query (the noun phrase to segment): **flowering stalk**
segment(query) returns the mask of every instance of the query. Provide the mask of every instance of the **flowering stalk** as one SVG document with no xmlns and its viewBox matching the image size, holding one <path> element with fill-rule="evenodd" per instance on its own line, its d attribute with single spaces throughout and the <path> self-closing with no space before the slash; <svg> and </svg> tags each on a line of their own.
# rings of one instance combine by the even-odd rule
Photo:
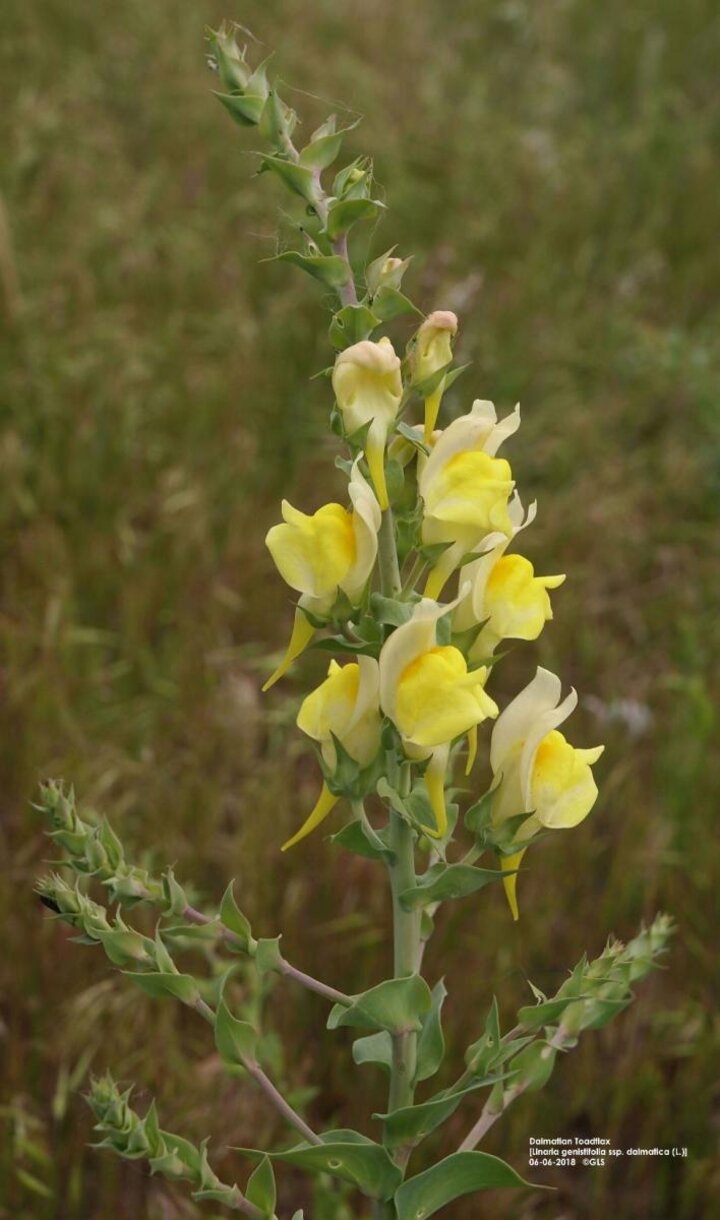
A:
<svg viewBox="0 0 720 1220">
<path fill-rule="evenodd" d="M 265 541 L 279 573 L 297 596 L 289 644 L 263 689 L 273 688 L 310 648 L 335 653 L 323 681 L 301 701 L 296 723 L 318 751 L 318 796 L 280 850 L 317 851 L 316 829 L 330 824 L 336 846 L 382 864 L 389 877 L 393 925 L 393 975 L 344 994 L 286 961 L 275 938 L 256 938 L 229 885 L 214 918 L 201 912 L 167 868 L 159 878 L 127 862 L 123 846 L 107 822 L 80 818 L 73 797 L 56 784 L 43 787 L 40 806 L 75 884 L 56 872 L 38 884 L 42 900 L 149 996 L 174 998 L 200 1014 L 213 1029 L 216 1049 L 228 1070 L 247 1074 L 302 1140 L 288 1149 L 240 1151 L 256 1166 L 244 1191 L 223 1185 L 210 1171 L 203 1151 L 135 1116 L 110 1080 L 94 1086 L 90 1097 L 108 1145 L 123 1156 L 145 1156 L 153 1170 L 188 1179 L 202 1197 L 262 1220 L 275 1220 L 275 1166 L 333 1177 L 363 1195 L 376 1220 L 424 1220 L 462 1195 L 494 1187 L 528 1187 L 514 1169 L 475 1148 L 514 1099 L 547 1083 L 559 1054 L 622 1011 L 632 999 L 631 984 L 646 975 L 671 936 L 671 922 L 661 915 L 626 946 L 612 941 L 593 963 L 584 958 L 554 996 L 521 1009 L 511 1030 L 503 1036 L 496 999 L 454 1085 L 417 1098 L 442 1065 L 446 1047 L 442 1024 L 445 984 L 422 977 L 423 953 L 441 905 L 471 897 L 490 885 L 519 919 L 518 879 L 527 853 L 539 836 L 577 827 L 589 816 L 598 795 L 593 769 L 604 747 L 573 746 L 559 730 L 578 703 L 574 689 L 563 697 L 561 678 L 543 668 L 502 709 L 488 689 L 509 642 L 536 640 L 554 614 L 550 594 L 564 582 L 564 574 L 542 575 L 513 547 L 537 514 L 535 504 L 524 510 L 509 460 L 498 452 L 520 427 L 519 406 L 499 418 L 493 403 L 479 398 L 446 423 L 441 416 L 462 366 L 454 365 L 458 318 L 442 307 L 424 316 L 401 288 L 410 261 L 387 251 L 361 269 L 352 262 L 347 240 L 356 225 L 380 216 L 369 158 L 355 158 L 328 181 L 324 175 L 341 154 L 344 133 L 330 117 L 301 148 L 295 137 L 297 117 L 268 78 L 267 63 L 252 67 L 229 27 L 209 35 L 221 102 L 239 126 L 256 130 L 264 143 L 259 162 L 302 201 L 301 247 L 277 256 L 319 280 L 337 299 L 328 334 L 336 354 L 329 375 L 332 429 L 344 448 L 336 463 L 348 479 L 337 498 L 306 513 L 285 499 Z M 260 976 L 282 974 L 333 1003 L 326 1027 L 354 1029 L 353 1059 L 388 1074 L 387 1111 L 373 1115 L 377 1138 L 350 1129 L 317 1131 L 293 1109 L 260 1065 L 258 1024 L 230 1011 L 233 966 L 215 959 L 219 950 L 242 955 Z M 482 1089 L 490 1092 L 458 1151 L 416 1173 L 408 1170 L 416 1149 Z M 460 761 L 473 788 L 477 758 L 486 755 L 490 784 L 467 801 L 453 786 Z M 161 916 L 153 938 L 127 924 L 125 912 L 143 902 Z M 208 971 L 200 977 L 179 968 L 174 958 L 191 945 L 203 948 Z M 395 348 L 410 321 L 404 355 Z M 98 886 L 115 911 L 96 899 Z"/>
</svg>

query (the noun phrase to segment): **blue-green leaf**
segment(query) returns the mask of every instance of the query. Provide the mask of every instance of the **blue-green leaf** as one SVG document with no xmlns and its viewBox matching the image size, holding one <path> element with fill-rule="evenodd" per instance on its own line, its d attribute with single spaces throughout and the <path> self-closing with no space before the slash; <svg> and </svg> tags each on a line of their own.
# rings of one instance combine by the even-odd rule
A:
<svg viewBox="0 0 720 1220">
<path fill-rule="evenodd" d="M 423 1024 L 417 1042 L 417 1064 L 415 1076 L 415 1085 L 431 1077 L 438 1071 L 445 1054 L 445 1043 L 441 1023 L 441 1009 L 448 992 L 442 979 L 433 987 L 431 1008 L 423 1020 Z"/>
<path fill-rule="evenodd" d="M 499 870 L 491 870 L 458 863 L 449 865 L 438 863 L 430 868 L 419 881 L 418 885 L 401 893 L 400 898 L 401 904 L 407 911 L 439 901 L 462 898 L 478 891 L 485 886 L 510 874 L 504 874 Z"/>
<path fill-rule="evenodd" d="M 358 1039 L 353 1043 L 352 1052 L 354 1062 L 358 1065 L 369 1063 L 379 1066 L 389 1072 L 392 1066 L 392 1042 L 391 1035 L 384 1030 Z"/>
<path fill-rule="evenodd" d="M 480 1152 L 458 1152 L 446 1158 L 428 1170 L 406 1181 L 397 1192 L 395 1199 L 397 1220 L 426 1220 L 444 1206 L 458 1198 L 476 1191 L 506 1187 L 527 1187 L 533 1185 L 521 1178 L 513 1168 L 499 1158 Z"/>
<path fill-rule="evenodd" d="M 248 1180 L 245 1192 L 247 1199 L 262 1211 L 264 1216 L 273 1217 L 277 1196 L 274 1174 L 270 1158 L 266 1155 L 253 1172 Z"/>
<path fill-rule="evenodd" d="M 322 1143 L 318 1145 L 303 1143 L 286 1151 L 267 1154 L 271 1160 L 292 1165 L 313 1174 L 326 1173 L 351 1183 L 370 1197 L 385 1200 L 392 1198 L 402 1179 L 402 1173 L 391 1159 L 386 1149 L 357 1132 L 350 1130 L 336 1130 L 324 1133 L 321 1137 Z M 252 1158 L 263 1156 L 254 1150 L 241 1148 L 236 1150 Z"/>
<path fill-rule="evenodd" d="M 221 1000 L 218 1006 L 214 1029 L 216 1047 L 224 1062 L 233 1066 L 243 1065 L 246 1060 L 254 1058 L 258 1037 L 257 1031 L 247 1022 L 235 1018 L 230 1012 L 225 1002 Z"/>
<path fill-rule="evenodd" d="M 397 979 L 387 980 L 353 998 L 352 1004 L 348 1007 L 338 1004 L 334 1006 L 328 1018 L 327 1027 L 333 1029 L 342 1026 L 380 1030 L 384 1029 L 393 1032 L 420 1030 L 422 1018 L 431 1008 L 432 998 L 430 990 L 424 979 L 416 974 Z"/>
<path fill-rule="evenodd" d="M 327 286 L 334 289 L 341 287 L 348 283 L 350 278 L 350 271 L 348 265 L 344 259 L 335 255 L 305 255 L 298 251 L 288 250 L 268 261 L 283 261 L 299 267 Z"/>
<path fill-rule="evenodd" d="M 234 883 L 231 880 L 223 896 L 220 907 L 220 919 L 224 926 L 239 938 L 245 951 L 252 951 L 255 942 L 253 941 L 250 922 L 237 905 L 234 895 Z"/>
</svg>

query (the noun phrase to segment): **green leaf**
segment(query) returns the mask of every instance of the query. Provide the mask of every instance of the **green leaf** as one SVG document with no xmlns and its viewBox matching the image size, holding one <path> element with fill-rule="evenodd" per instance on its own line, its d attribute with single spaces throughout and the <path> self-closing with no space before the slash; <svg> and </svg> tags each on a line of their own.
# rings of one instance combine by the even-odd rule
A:
<svg viewBox="0 0 720 1220">
<path fill-rule="evenodd" d="M 538 1029 L 548 1024 L 554 1023 L 561 1017 L 569 1005 L 588 998 L 587 996 L 579 996 L 548 1000 L 534 1006 L 530 1005 L 520 1008 L 518 1012 L 518 1018 L 519 1024 L 528 1029 Z"/>
<path fill-rule="evenodd" d="M 246 1061 L 255 1059 L 258 1034 L 250 1023 L 235 1018 L 222 999 L 218 1006 L 214 1030 L 216 1047 L 223 1061 L 232 1066 L 245 1066 Z"/>
<path fill-rule="evenodd" d="M 511 1060 L 510 1066 L 515 1076 L 516 1083 L 522 1085 L 525 1091 L 532 1092 L 540 1090 L 547 1083 L 552 1073 L 558 1051 L 543 1040 L 534 1042 L 526 1047 Z"/>
<path fill-rule="evenodd" d="M 338 350 L 342 350 L 362 340 L 366 339 L 381 321 L 365 305 L 348 305 L 335 312 L 329 330 L 330 340 Z"/>
<path fill-rule="evenodd" d="M 247 1199 L 262 1211 L 265 1216 L 272 1217 L 275 1210 L 277 1193 L 273 1169 L 270 1158 L 266 1155 L 254 1171 L 248 1180 L 245 1192 Z"/>
<path fill-rule="evenodd" d="M 414 1081 L 415 1085 L 435 1075 L 443 1060 L 445 1052 L 445 1043 L 441 1023 L 441 1010 L 448 992 L 442 979 L 433 987 L 431 1008 L 423 1020 L 422 1027 L 417 1042 L 417 1063 Z"/>
<path fill-rule="evenodd" d="M 464 816 L 464 824 L 468 831 L 475 835 L 482 833 L 490 824 L 492 806 L 493 790 L 487 792 L 475 803 L 469 807 Z"/>
<path fill-rule="evenodd" d="M 258 973 L 262 974 L 279 971 L 282 959 L 279 944 L 281 937 L 272 938 L 262 938 L 257 941 L 255 960 Z"/>
<path fill-rule="evenodd" d="M 632 995 L 618 1000 L 604 999 L 593 1000 L 588 1006 L 588 1018 L 583 1017 L 582 1028 L 589 1030 L 599 1029 L 608 1023 L 623 1010 L 628 1007 L 634 997 Z"/>
<path fill-rule="evenodd" d="M 252 936 L 250 922 L 237 905 L 234 895 L 234 882 L 230 881 L 221 901 L 219 916 L 222 924 L 239 938 L 245 951 L 252 952 L 255 946 L 255 942 Z"/>
<path fill-rule="evenodd" d="M 398 627 L 408 622 L 413 612 L 413 604 L 386 597 L 379 593 L 375 592 L 370 595 L 369 605 L 371 615 L 379 622 Z"/>
<path fill-rule="evenodd" d="M 262 168 L 274 172 L 295 193 L 305 199 L 308 204 L 312 205 L 317 202 L 318 194 L 318 187 L 315 177 L 310 169 L 298 163 L 279 156 L 263 155 Z"/>
<path fill-rule="evenodd" d="M 355 1185 L 368 1196 L 384 1200 L 392 1197 L 402 1179 L 402 1172 L 393 1162 L 385 1148 L 354 1131 L 336 1130 L 321 1135 L 322 1145 L 302 1144 L 284 1152 L 268 1154 L 272 1160 L 292 1165 L 313 1174 L 327 1173 Z"/>
<path fill-rule="evenodd" d="M 385 1125 L 384 1142 L 391 1148 L 417 1143 L 431 1133 L 452 1115 L 466 1095 L 480 1088 L 497 1082 L 501 1077 L 494 1075 L 474 1081 L 464 1089 L 452 1092 L 448 1091 L 417 1105 L 401 1108 L 386 1114 L 373 1114 L 374 1118 L 382 1120 Z"/>
<path fill-rule="evenodd" d="M 433 1215 L 442 1207 L 458 1198 L 476 1191 L 504 1187 L 527 1187 L 533 1185 L 520 1177 L 514 1169 L 499 1158 L 480 1152 L 458 1152 L 446 1158 L 428 1170 L 406 1181 L 397 1192 L 395 1199 L 397 1220 L 424 1220 Z"/>
<path fill-rule="evenodd" d="M 431 1009 L 432 999 L 430 990 L 424 979 L 415 974 L 403 978 L 387 980 L 359 995 L 354 997 L 351 1006 L 335 1005 L 328 1018 L 327 1027 L 333 1029 L 343 1026 L 387 1030 L 391 1032 L 418 1031 L 422 1028 L 422 1017 Z"/>
<path fill-rule="evenodd" d="M 376 790 L 379 797 L 383 800 L 397 813 L 405 820 L 409 822 L 413 820 L 407 805 L 395 788 L 391 786 L 385 777 L 381 777 L 378 781 Z"/>
<path fill-rule="evenodd" d="M 268 143 L 275 147 L 282 147 L 284 142 L 291 134 L 297 119 L 295 112 L 282 100 L 275 89 L 271 89 L 268 93 L 266 102 L 261 114 L 259 125 L 260 134 Z"/>
<path fill-rule="evenodd" d="M 165 997 L 170 997 L 181 1000 L 184 1004 L 193 1005 L 200 997 L 196 981 L 192 976 L 185 974 L 174 974 L 159 972 L 150 972 L 144 973 L 124 971 L 124 975 L 134 981 L 141 989 L 154 998 Z"/>
<path fill-rule="evenodd" d="M 243 126 L 254 126 L 258 124 L 266 103 L 266 98 L 259 94 L 223 94 L 215 91 L 215 95 L 236 122 Z"/>
<path fill-rule="evenodd" d="M 405 314 L 412 313 L 422 317 L 422 312 L 414 305 L 410 299 L 397 289 L 383 284 L 371 301 L 371 307 L 374 313 L 383 321 L 387 322 Z"/>
<path fill-rule="evenodd" d="M 430 450 L 424 443 L 422 439 L 422 426 L 419 430 L 403 421 L 396 423 L 396 431 L 404 437 L 419 452 L 425 455 L 429 454 Z"/>
<path fill-rule="evenodd" d="M 334 116 L 331 116 L 332 122 L 329 120 L 313 134 L 308 145 L 301 150 L 299 159 L 302 164 L 321 171 L 329 167 L 338 157 L 345 134 L 356 126 L 356 122 L 338 132 L 334 128 Z"/>
<path fill-rule="evenodd" d="M 332 289 L 340 288 L 349 282 L 350 272 L 348 265 L 343 258 L 333 255 L 329 256 L 321 255 L 305 255 L 298 251 L 288 250 L 268 261 L 282 261 L 297 266 Z"/>
<path fill-rule="evenodd" d="M 354 643 L 342 636 L 327 636 L 315 641 L 309 646 L 308 651 L 322 651 L 335 653 L 340 653 L 344 655 L 366 655 L 377 656 L 378 651 L 377 647 L 369 643 Z"/>
<path fill-rule="evenodd" d="M 384 205 L 379 201 L 365 198 L 346 199 L 338 199 L 330 205 L 326 227 L 327 236 L 333 241 L 345 233 L 356 223 L 363 220 L 374 219 Z M 381 319 L 383 315 L 377 314 Z"/>
<path fill-rule="evenodd" d="M 504 874 L 499 870 L 481 869 L 471 865 L 438 863 L 432 866 L 423 876 L 416 887 L 403 891 L 400 895 L 400 901 L 405 910 L 410 910 L 439 901 L 462 898 L 478 891 L 485 886 L 511 873 Z"/>
<path fill-rule="evenodd" d="M 494 1062 L 499 1050 L 501 1041 L 501 1031 L 497 999 L 494 995 L 486 1019 L 483 1035 L 466 1050 L 465 1057 L 466 1066 L 472 1071 L 481 1073 L 487 1070 Z"/>
<path fill-rule="evenodd" d="M 392 1042 L 391 1035 L 385 1030 L 358 1039 L 353 1043 L 352 1050 L 353 1059 L 358 1066 L 369 1063 L 374 1064 L 390 1072 L 392 1065 Z"/>
<path fill-rule="evenodd" d="M 339 832 L 330 836 L 330 840 L 333 844 L 366 858 L 392 860 L 393 854 L 379 833 L 375 831 L 365 816 L 363 819 L 353 820 Z"/>
</svg>

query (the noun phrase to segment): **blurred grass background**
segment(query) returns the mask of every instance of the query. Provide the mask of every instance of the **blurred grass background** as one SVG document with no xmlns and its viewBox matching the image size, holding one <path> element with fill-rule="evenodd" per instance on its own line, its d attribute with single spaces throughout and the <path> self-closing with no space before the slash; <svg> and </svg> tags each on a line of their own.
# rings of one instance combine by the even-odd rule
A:
<svg viewBox="0 0 720 1220">
<path fill-rule="evenodd" d="M 89 0 L 18 0 L 3 9 L 1 56 L 0 274 L 3 313 L 0 446 L 2 719 L 0 848 L 2 867 L 0 1216 L 23 1220 L 170 1220 L 202 1214 L 138 1167 L 88 1151 L 89 1119 L 76 1091 L 90 1062 L 158 1092 L 164 1124 L 198 1137 L 213 1133 L 220 1172 L 243 1174 L 223 1145 L 279 1136 L 257 1097 L 220 1077 L 205 1033 L 184 1012 L 143 999 L 42 915 L 30 889 L 47 851 L 29 804 L 39 776 L 62 775 L 108 816 L 139 855 L 169 861 L 212 902 L 236 874 L 243 905 L 265 936 L 283 929 L 288 956 L 351 991 L 382 976 L 388 964 L 385 882 L 368 862 L 342 858 L 318 836 L 286 860 L 277 847 L 314 798 L 315 766 L 291 726 L 299 695 L 323 664 L 311 657 L 294 683 L 260 703 L 260 676 L 288 634 L 289 600 L 262 546 L 281 494 L 308 508 L 330 497 L 337 485 L 327 433 L 328 386 L 309 377 L 329 362 L 322 292 L 292 270 L 259 262 L 276 251 L 280 192 L 252 175 L 251 147 L 213 100 L 204 63 L 203 24 L 237 18 L 275 49 L 281 77 L 366 116 L 349 148 L 372 153 L 390 208 L 373 247 L 418 255 L 407 284 L 422 308 L 454 308 L 463 316 L 459 356 L 474 363 L 453 392 L 452 409 L 467 410 L 474 395 L 524 407 L 524 426 L 509 452 L 525 499 L 539 498 L 539 519 L 523 546 L 543 571 L 567 571 L 569 582 L 555 597 L 556 619 L 537 646 L 521 646 L 497 673 L 493 692 L 506 700 L 542 660 L 585 696 L 571 736 L 579 745 L 605 741 L 600 804 L 582 828 L 538 844 L 520 887 L 524 918 L 513 928 L 498 892 L 456 905 L 443 916 L 427 965 L 450 986 L 448 1081 L 483 1021 L 493 980 L 506 1022 L 528 997 L 525 979 L 550 989 L 586 949 L 598 953 L 610 929 L 625 937 L 663 906 L 680 924 L 668 969 L 645 986 L 633 1008 L 562 1061 L 545 1093 L 525 1098 L 489 1136 L 486 1147 L 524 1169 L 528 1135 L 602 1135 L 620 1145 L 687 1144 L 688 1161 L 629 1159 L 606 1169 L 542 1172 L 559 1194 L 492 1196 L 493 1217 L 589 1220 L 613 1214 L 693 1220 L 718 1208 L 717 832 L 718 587 L 720 206 L 718 65 L 720 17 L 714 0 L 569 0 L 283 1 L 131 0 L 100 8 Z M 349 1066 L 350 1036 L 326 1035 L 322 1002 L 277 985 L 267 1020 L 288 1039 L 287 1079 L 320 1088 L 309 1110 L 315 1123 L 345 1125 L 382 1106 L 382 1082 Z M 479 1108 L 472 1102 L 437 1148 L 453 1148 Z M 296 108 L 320 118 L 334 106 L 288 92 Z M 478 1215 L 472 1202 L 452 1209 L 460 1220 Z M 304 1202 L 291 1181 L 285 1205 Z"/>
</svg>

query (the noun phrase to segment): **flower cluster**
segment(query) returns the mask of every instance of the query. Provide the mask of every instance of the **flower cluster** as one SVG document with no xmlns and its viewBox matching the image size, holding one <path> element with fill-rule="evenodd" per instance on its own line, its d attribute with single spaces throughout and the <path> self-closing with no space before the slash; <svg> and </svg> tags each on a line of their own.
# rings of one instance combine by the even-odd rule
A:
<svg viewBox="0 0 720 1220">
<path fill-rule="evenodd" d="M 480 400 L 440 432 L 435 427 L 444 389 L 449 384 L 457 317 L 448 311 L 435 311 L 418 328 L 402 361 L 388 338 L 360 340 L 339 353 L 332 374 L 337 414 L 353 458 L 349 466 L 348 506 L 329 502 L 309 517 L 283 501 L 283 524 L 272 526 L 266 540 L 276 566 L 289 585 L 301 594 L 286 655 L 265 686 L 277 682 L 322 627 L 341 632 L 342 651 L 358 654 L 349 664 L 331 663 L 327 679 L 304 700 L 296 722 L 319 745 L 325 781 L 315 808 L 285 848 L 299 841 L 325 819 L 342 795 L 357 795 L 358 775 L 366 774 L 369 792 L 390 764 L 382 759 L 385 724 L 396 730 L 391 742 L 400 761 L 420 767 L 435 825 L 422 827 L 427 835 L 440 841 L 449 833 L 445 791 L 451 750 L 466 737 L 468 774 L 476 758 L 478 726 L 487 719 L 495 721 L 490 744 L 493 824 L 498 827 L 518 818 L 511 844 L 501 859 L 512 916 L 517 919 L 516 873 L 528 843 L 541 830 L 574 827 L 588 815 L 598 795 L 591 768 L 604 748 L 577 749 L 558 730 L 578 702 L 573 690 L 562 700 L 560 679 L 543 668 L 502 712 L 485 688 L 501 642 L 537 639 L 552 614 L 549 592 L 563 583 L 564 575 L 537 576 L 529 560 L 512 549 L 518 535 L 536 518 L 536 504 L 524 511 L 509 462 L 498 451 L 520 426 L 519 407 L 499 421 L 493 403 Z M 393 555 L 398 553 L 393 508 L 412 534 L 402 558 L 410 577 L 389 589 L 379 573 L 385 613 L 375 636 L 367 627 L 373 612 L 373 576 L 379 566 L 379 536 L 385 527 Z M 424 402 L 424 424 L 411 426 L 400 419 L 414 394 Z M 356 763 L 352 794 L 340 775 L 338 751 Z M 452 601 L 439 600 L 454 575 L 459 586 Z M 423 566 L 428 569 L 422 593 L 414 588 Z M 395 467 L 392 497 L 387 489 L 390 463 Z"/>
</svg>

